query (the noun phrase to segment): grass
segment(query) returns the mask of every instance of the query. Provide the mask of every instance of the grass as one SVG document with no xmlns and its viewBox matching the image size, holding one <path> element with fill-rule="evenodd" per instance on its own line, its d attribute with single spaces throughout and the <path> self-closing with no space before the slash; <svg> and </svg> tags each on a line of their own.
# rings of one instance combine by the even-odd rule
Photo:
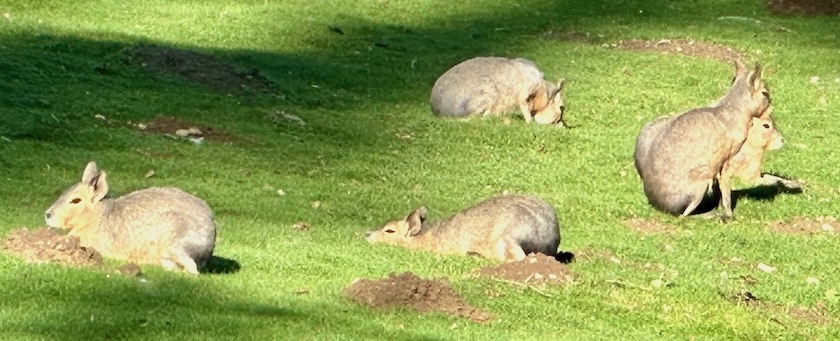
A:
<svg viewBox="0 0 840 341">
<path fill-rule="evenodd" d="M 95 159 L 108 173 L 114 196 L 147 186 L 176 185 L 205 199 L 214 208 L 220 230 L 215 254 L 241 263 L 239 273 L 191 278 L 146 266 L 147 282 L 84 269 L 28 264 L 0 252 L 0 339 L 267 339 L 290 340 L 683 339 L 831 339 L 839 337 L 835 234 L 789 235 L 767 231 L 768 222 L 837 214 L 840 172 L 833 162 L 839 142 L 840 74 L 837 65 L 837 18 L 770 18 L 759 0 L 723 1 L 432 1 L 146 1 L 129 5 L 119 1 L 7 1 L 0 1 L 0 190 L 1 232 L 44 225 L 42 213 L 66 187 L 78 180 L 86 162 Z M 739 200 L 732 223 L 669 217 L 647 206 L 632 162 L 633 142 L 643 123 L 654 117 L 706 104 L 726 91 L 732 67 L 714 60 L 609 49 L 596 44 L 547 38 L 546 32 L 589 32 L 605 43 L 626 39 L 688 38 L 733 46 L 776 71 L 767 76 L 776 108 L 774 114 L 788 144 L 767 157 L 764 169 L 809 181 L 803 194 Z M 471 269 L 494 262 L 472 257 L 448 257 L 366 244 L 362 233 L 425 204 L 436 219 L 503 190 L 539 195 L 554 205 L 563 221 L 563 250 L 607 252 L 622 261 L 618 265 L 603 256 L 571 265 L 579 280 L 569 286 L 545 288 L 552 298 L 512 285 L 469 277 Z M 428 107 L 428 92 L 436 77 L 456 62 L 478 55 L 520 56 L 534 60 L 550 78 L 566 78 L 569 131 L 491 119 L 460 122 L 433 119 Z M 377 278 L 407 270 L 424 277 L 447 277 L 469 302 L 497 316 L 486 325 L 440 315 L 397 310 L 372 311 L 351 302 L 339 293 L 354 277 Z M 212 54 L 243 70 L 257 69 L 277 85 L 276 92 L 221 92 L 172 76 L 154 75 L 129 59 L 131 50 L 145 43 Z M 233 136 L 230 143 L 208 142 L 199 146 L 133 130 L 127 122 L 144 122 L 162 114 L 211 125 Z M 622 222 L 636 216 L 673 225 L 675 233 L 639 234 Z M 792 317 L 787 310 L 824 304 L 830 321 L 822 323 Z M 723 298 L 747 290 L 768 304 L 754 309 Z M 298 115 L 306 126 L 271 119 L 272 111 Z M 767 274 L 753 266 L 761 261 L 779 269 Z M 716 20 L 721 16 L 744 16 L 761 21 Z M 312 224 L 306 232 L 290 227 L 301 220 Z M 738 278 L 750 276 L 757 282 L 749 286 Z M 820 284 L 806 284 L 808 276 L 819 278 Z M 658 278 L 670 285 L 650 286 Z"/>
</svg>

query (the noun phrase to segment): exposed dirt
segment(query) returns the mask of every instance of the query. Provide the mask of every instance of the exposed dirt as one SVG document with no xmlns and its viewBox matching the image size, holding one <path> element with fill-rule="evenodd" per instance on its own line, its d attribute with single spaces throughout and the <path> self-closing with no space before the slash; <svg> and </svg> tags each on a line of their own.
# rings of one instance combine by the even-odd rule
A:
<svg viewBox="0 0 840 341">
<path fill-rule="evenodd" d="M 833 217 L 820 217 L 814 218 L 800 217 L 796 217 L 787 222 L 779 221 L 772 222 L 768 224 L 768 228 L 773 232 L 787 234 L 809 234 L 807 235 L 822 233 L 832 234 L 836 231 L 840 230 L 840 223 Z"/>
<path fill-rule="evenodd" d="M 542 36 L 547 39 L 562 41 L 582 42 L 591 43 L 597 43 L 603 40 L 603 37 L 598 35 L 592 34 L 588 32 L 573 31 L 557 32 L 549 30 L 542 33 Z"/>
<path fill-rule="evenodd" d="M 795 319 L 817 324 L 829 324 L 832 320 L 829 315 L 824 302 L 820 301 L 815 306 L 810 308 L 806 307 L 787 307 L 774 303 L 763 300 L 746 290 L 739 291 L 739 292 L 721 295 L 727 300 L 737 305 L 742 305 L 753 309 L 767 311 L 776 314 L 783 314 Z"/>
<path fill-rule="evenodd" d="M 713 43 L 684 39 L 658 39 L 650 40 L 633 39 L 629 40 L 623 40 L 606 46 L 613 48 L 635 51 L 646 52 L 658 52 L 666 54 L 676 54 L 697 57 L 709 58 L 725 62 L 730 62 L 741 57 L 741 53 L 729 47 Z"/>
<path fill-rule="evenodd" d="M 142 132 L 154 134 L 166 134 L 172 136 L 178 136 L 186 138 L 201 138 L 218 142 L 228 142 L 232 141 L 232 136 L 220 131 L 209 125 L 190 122 L 171 116 L 159 116 L 148 122 L 135 124 L 134 127 Z M 178 135 L 179 131 L 187 131 L 190 135 Z M 191 127 L 197 129 L 191 131 Z"/>
<path fill-rule="evenodd" d="M 491 316 L 477 308 L 471 306 L 457 293 L 451 287 L 446 281 L 441 279 L 429 280 L 421 278 L 409 272 L 398 275 L 392 273 L 389 277 L 380 280 L 358 279 L 344 289 L 343 293 L 358 303 L 374 308 L 407 307 L 422 312 L 436 311 L 456 316 L 465 317 L 477 322 L 489 321 Z"/>
<path fill-rule="evenodd" d="M 819 15 L 835 15 L 840 14 L 840 0 L 769 0 L 767 3 L 767 9 L 771 14 L 783 16 L 790 15 L 821 16 Z"/>
<path fill-rule="evenodd" d="M 153 73 L 164 76 L 173 75 L 191 82 L 213 89 L 226 92 L 237 92 L 248 89 L 264 92 L 275 92 L 275 84 L 260 74 L 256 68 L 246 72 L 237 71 L 233 66 L 209 55 L 191 51 L 187 51 L 151 45 L 145 45 L 135 48 L 132 52 L 132 60 L 136 60 L 145 68 Z"/>
<path fill-rule="evenodd" d="M 561 284 L 573 281 L 574 279 L 571 271 L 566 264 L 557 261 L 554 257 L 539 253 L 531 253 L 524 259 L 520 261 L 506 263 L 496 266 L 489 266 L 480 268 L 474 271 L 477 275 L 527 284 Z"/>
<path fill-rule="evenodd" d="M 53 229 L 46 228 L 31 230 L 24 228 L 12 231 L 6 238 L 2 246 L 3 249 L 22 258 L 29 263 L 46 263 L 50 262 L 73 266 L 100 266 L 102 262 L 102 257 L 96 249 L 79 246 L 79 238 L 62 235 Z"/>
<path fill-rule="evenodd" d="M 636 218 L 632 218 L 624 221 L 625 226 L 637 232 L 644 233 L 672 233 L 677 230 L 672 226 L 653 219 Z"/>
</svg>

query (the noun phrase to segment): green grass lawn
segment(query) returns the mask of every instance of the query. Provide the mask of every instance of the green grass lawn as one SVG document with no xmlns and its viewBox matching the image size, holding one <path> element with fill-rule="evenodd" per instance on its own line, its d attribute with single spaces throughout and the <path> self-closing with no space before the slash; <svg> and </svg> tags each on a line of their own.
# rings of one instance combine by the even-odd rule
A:
<svg viewBox="0 0 840 341">
<path fill-rule="evenodd" d="M 836 18 L 770 17 L 761 0 L 652 1 L 438 1 L 434 0 L 296 1 L 1 1 L 0 15 L 0 233 L 44 226 L 43 211 L 68 187 L 80 179 L 85 163 L 94 159 L 108 173 L 112 196 L 151 186 L 177 186 L 208 201 L 218 220 L 216 255 L 240 263 L 240 272 L 192 277 L 146 266 L 144 281 L 95 270 L 30 264 L 0 252 L 0 340 L 142 339 L 147 340 L 229 339 L 234 340 L 595 340 L 840 339 L 840 274 L 837 270 L 837 233 L 787 234 L 770 231 L 768 223 L 836 216 L 840 206 L 840 168 L 836 167 L 840 139 L 840 21 Z M 726 45 L 767 66 L 776 123 L 787 139 L 785 148 L 768 154 L 764 170 L 808 181 L 804 193 L 738 201 L 733 222 L 676 218 L 654 211 L 647 203 L 633 165 L 633 142 L 645 121 L 710 103 L 727 91 L 733 66 L 711 59 L 621 50 L 604 45 L 634 39 L 689 39 Z M 541 289 L 551 297 L 518 286 L 471 276 L 472 269 L 495 262 L 474 257 L 441 256 L 366 243 L 363 233 L 425 204 L 435 220 L 501 191 L 538 195 L 556 207 L 563 224 L 561 250 L 605 254 L 571 263 L 575 283 Z M 429 91 L 437 76 L 456 63 L 478 55 L 524 57 L 535 61 L 550 79 L 566 78 L 567 130 L 526 124 L 521 118 L 456 121 L 434 119 L 428 105 Z M 378 278 L 407 270 L 425 278 L 445 277 L 472 304 L 496 316 L 485 324 L 439 314 L 420 314 L 406 310 L 368 310 L 340 293 L 354 278 Z M 177 76 L 152 72 L 132 56 L 148 45 L 208 53 L 244 72 L 255 69 L 276 85 L 270 90 L 221 91 Z M 196 144 L 138 131 L 130 123 L 147 122 L 159 116 L 173 116 L 223 131 L 229 139 Z M 624 222 L 635 217 L 671 226 L 666 232 L 646 233 L 630 229 Z M 551 32 L 590 33 L 590 39 L 555 39 Z M 756 306 L 730 299 L 747 291 L 762 301 Z M 804 318 L 792 312 L 804 307 L 821 318 Z M 283 118 L 283 113 L 301 117 L 305 126 Z M 769 274 L 757 269 L 758 262 L 777 268 Z M 301 221 L 311 224 L 307 231 L 291 227 Z M 755 20 L 717 19 L 723 16 L 746 17 Z"/>
</svg>

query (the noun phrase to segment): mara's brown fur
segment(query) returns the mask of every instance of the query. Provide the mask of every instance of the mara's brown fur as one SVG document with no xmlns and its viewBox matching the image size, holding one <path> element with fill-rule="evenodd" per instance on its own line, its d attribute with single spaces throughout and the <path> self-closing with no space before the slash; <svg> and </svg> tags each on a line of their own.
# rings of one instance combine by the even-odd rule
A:
<svg viewBox="0 0 840 341">
<path fill-rule="evenodd" d="M 562 80 L 555 83 L 544 80 L 543 74 L 532 61 L 520 58 L 512 59 L 497 57 L 476 57 L 462 62 L 452 67 L 437 79 L 432 89 L 430 102 L 433 113 L 438 116 L 451 117 L 467 117 L 472 115 L 491 116 L 504 114 L 519 110 L 527 123 L 533 121 L 540 124 L 559 124 L 564 125 L 563 116 L 565 109 L 562 92 L 564 84 Z"/>
<path fill-rule="evenodd" d="M 477 254 L 484 257 L 503 261 L 524 259 L 528 253 L 539 252 L 556 257 L 560 240 L 560 227 L 554 208 L 540 199 L 531 196 L 503 195 L 490 198 L 438 222 L 432 223 L 426 221 L 426 207 L 420 207 L 401 220 L 391 221 L 378 230 L 368 232 L 367 239 L 370 243 L 382 243 L 402 246 L 410 249 L 431 251 L 442 254 L 455 254 L 460 255 Z"/>
<path fill-rule="evenodd" d="M 92 247 L 107 257 L 142 264 L 153 264 L 160 265 L 169 270 L 181 270 L 195 275 L 212 255 L 215 244 L 216 231 L 211 210 L 203 200 L 174 187 L 156 187 L 136 191 L 115 199 L 107 198 L 108 188 L 106 173 L 98 171 L 95 162 L 90 162 L 86 167 L 81 181 L 66 191 L 45 213 L 46 224 L 52 227 L 68 229 L 69 235 L 78 237 L 82 246 Z"/>
<path fill-rule="evenodd" d="M 635 164 L 642 181 L 644 190 L 649 202 L 656 208 L 666 212 L 686 216 L 694 212 L 716 180 L 721 193 L 721 218 L 728 219 L 733 217 L 731 202 L 731 174 L 723 172 L 724 165 L 737 154 L 745 142 L 753 118 L 761 116 L 770 106 L 769 91 L 762 80 L 760 66 L 756 64 L 755 69 L 748 72 L 742 63 L 735 61 L 736 73 L 734 81 L 726 95 L 716 104 L 710 107 L 695 109 L 672 118 L 663 117 L 655 120 L 644 127 L 637 140 L 635 156 Z M 651 126 L 659 126 L 658 133 L 651 134 Z"/>
</svg>

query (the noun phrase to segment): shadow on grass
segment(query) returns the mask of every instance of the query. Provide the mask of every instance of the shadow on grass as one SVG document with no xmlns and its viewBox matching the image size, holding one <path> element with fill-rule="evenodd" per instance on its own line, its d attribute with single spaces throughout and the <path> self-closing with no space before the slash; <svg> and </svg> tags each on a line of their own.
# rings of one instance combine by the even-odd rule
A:
<svg viewBox="0 0 840 341">
<path fill-rule="evenodd" d="M 0 273 L 0 311 L 4 318 L 2 336 L 14 339 L 43 338 L 59 340 L 141 339 L 146 340 L 173 339 L 271 339 L 276 337 L 298 339 L 320 335 L 338 335 L 360 340 L 434 340 L 426 337 L 399 330 L 384 330 L 365 316 L 345 307 L 293 299 L 279 303 L 258 302 L 248 299 L 246 295 L 209 281 L 199 281 L 192 277 L 164 274 L 141 280 L 119 276 L 104 277 L 100 273 L 74 269 L 58 271 L 44 271 L 36 266 L 28 266 Z"/>
<path fill-rule="evenodd" d="M 239 262 L 235 260 L 216 256 L 214 254 L 207 262 L 201 272 L 209 274 L 233 274 L 238 272 L 241 270 L 241 266 Z"/>
<path fill-rule="evenodd" d="M 777 182 L 769 184 L 763 184 L 748 188 L 735 190 L 732 191 L 732 205 L 733 211 L 737 206 L 738 202 L 742 199 L 750 199 L 764 201 L 773 201 L 778 195 L 785 194 L 798 194 L 802 193 L 802 187 L 791 187 L 782 182 Z M 707 195 L 692 215 L 700 215 L 707 214 L 716 209 L 720 203 L 720 190 L 716 183 L 711 194 Z"/>
<path fill-rule="evenodd" d="M 427 102 L 429 89 L 438 75 L 462 60 L 479 55 L 526 56 L 521 53 L 547 30 L 574 31 L 576 26 L 599 27 L 627 26 L 639 23 L 657 23 L 664 27 L 706 22 L 723 12 L 734 15 L 751 9 L 742 4 L 719 6 L 689 3 L 677 4 L 663 0 L 646 2 L 630 1 L 528 1 L 475 8 L 472 13 L 432 19 L 422 25 L 409 26 L 371 21 L 346 15 L 324 20 L 322 31 L 305 32 L 312 47 L 305 51 L 284 54 L 245 50 L 211 50 L 207 52 L 230 60 L 242 77 L 263 78 L 275 84 L 278 97 L 266 96 L 262 91 L 233 93 L 232 99 L 215 87 L 197 87 L 176 74 L 169 77 L 155 77 L 128 54 L 140 44 L 159 45 L 176 51 L 174 55 L 190 55 L 189 46 L 169 46 L 128 36 L 112 41 L 99 41 L 64 35 L 39 32 L 0 35 L 3 45 L 0 55 L 0 94 L 0 135 L 13 138 L 27 138 L 69 145 L 84 144 L 76 135 L 91 128 L 91 117 L 98 113 L 135 121 L 150 118 L 162 112 L 177 116 L 195 116 L 226 101 L 232 108 L 236 102 L 262 107 L 281 109 L 291 106 L 316 110 L 327 109 L 333 113 L 321 118 L 335 124 L 312 124 L 311 128 L 322 142 L 345 148 L 361 145 L 373 148 L 377 141 L 366 136 L 381 127 L 381 117 L 347 117 L 341 113 L 373 105 Z M 110 142 L 95 144 L 96 148 L 132 148 L 131 143 Z M 555 79 L 563 75 L 546 75 Z M 182 76 L 190 71 L 181 69 Z"/>
</svg>

